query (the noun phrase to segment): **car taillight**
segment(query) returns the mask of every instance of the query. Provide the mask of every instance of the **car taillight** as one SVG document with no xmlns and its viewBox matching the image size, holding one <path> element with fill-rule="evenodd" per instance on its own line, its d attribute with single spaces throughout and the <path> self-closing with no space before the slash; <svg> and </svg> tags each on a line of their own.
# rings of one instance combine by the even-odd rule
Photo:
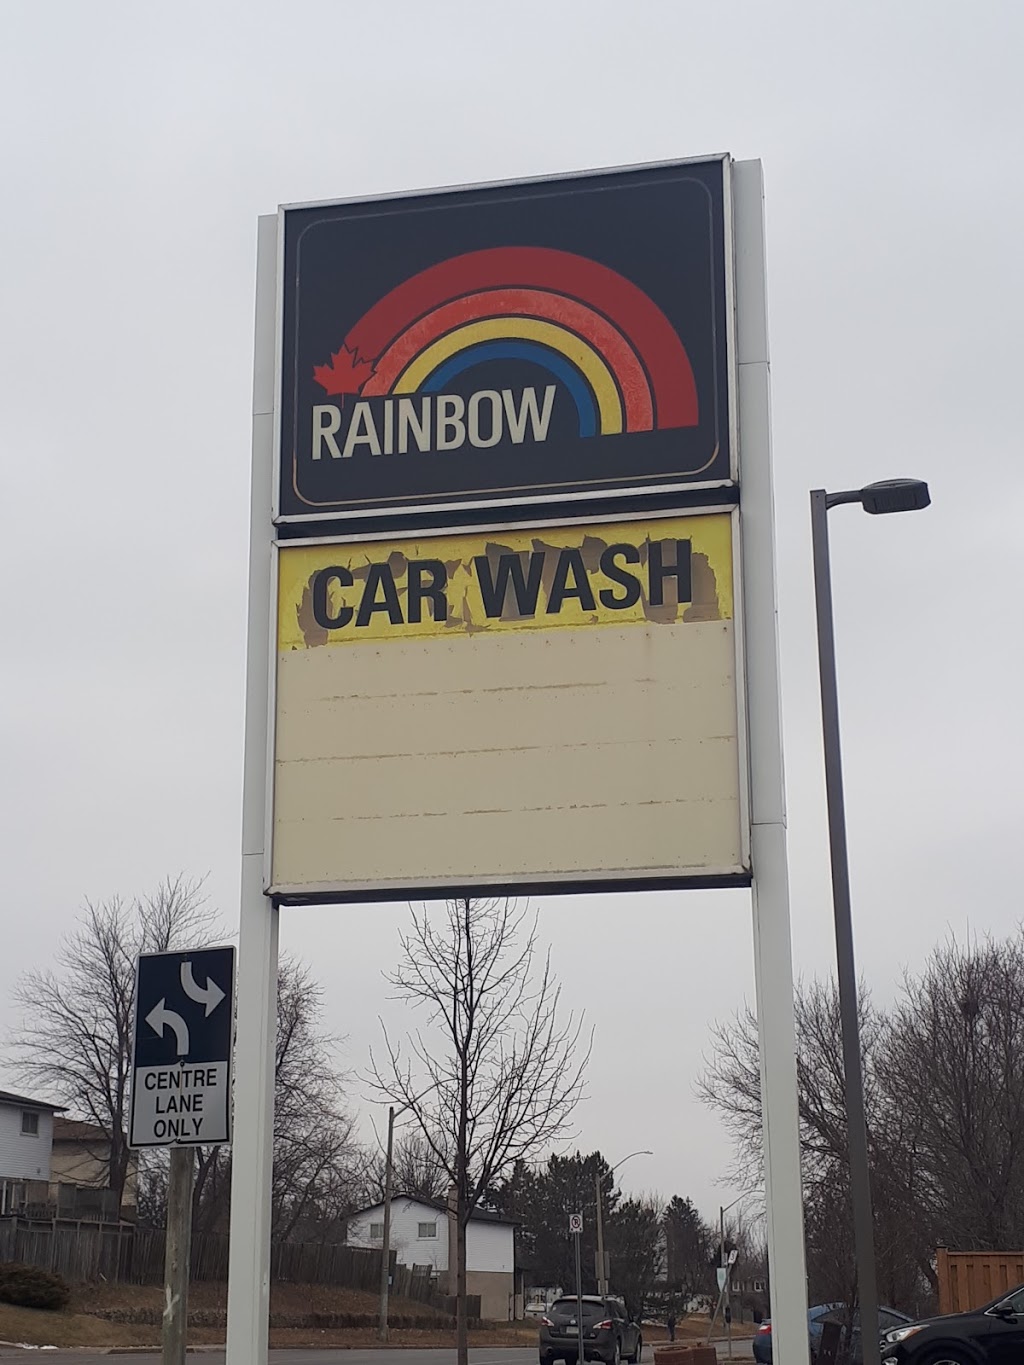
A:
<svg viewBox="0 0 1024 1365">
<path fill-rule="evenodd" d="M 766 1334 L 771 1335 L 771 1325 L 770 1321 L 765 1321 L 760 1326 L 758 1330 L 758 1335 Z"/>
<path fill-rule="evenodd" d="M 554 1326 L 554 1322 L 546 1316 L 542 1316 L 540 1320 L 541 1324 L 545 1326 L 552 1327 Z"/>
<path fill-rule="evenodd" d="M 596 1324 L 596 1330 L 607 1330 L 612 1328 L 614 1324 L 613 1320 L 607 1319 Z"/>
</svg>

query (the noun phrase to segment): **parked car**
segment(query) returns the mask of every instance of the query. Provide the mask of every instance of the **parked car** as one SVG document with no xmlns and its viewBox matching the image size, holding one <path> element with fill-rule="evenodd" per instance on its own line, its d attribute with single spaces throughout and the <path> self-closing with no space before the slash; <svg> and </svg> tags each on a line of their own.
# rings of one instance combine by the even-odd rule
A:
<svg viewBox="0 0 1024 1365">
<path fill-rule="evenodd" d="M 825 1324 L 829 1322 L 845 1323 L 847 1310 L 846 1305 L 842 1303 L 820 1304 L 808 1310 L 808 1328 L 812 1360 L 817 1353 Z M 770 1320 L 766 1320 L 760 1326 L 753 1340 L 753 1355 L 759 1365 L 772 1365 L 772 1340 Z M 911 1322 L 911 1318 L 892 1309 L 883 1307 L 879 1309 L 879 1318 L 883 1333 Z M 859 1363 L 862 1359 L 858 1320 L 855 1313 L 851 1359 Z"/>
<path fill-rule="evenodd" d="M 1024 1359 L 1024 1285 L 980 1308 L 969 1312 L 932 1318 L 894 1327 L 881 1335 L 881 1353 L 883 1365 L 943 1365 L 1019 1365 Z"/>
<path fill-rule="evenodd" d="M 641 1361 L 643 1344 L 640 1325 L 631 1320 L 623 1300 L 615 1297 L 582 1296 L 583 1351 L 585 1361 L 602 1361 L 606 1365 L 619 1365 L 622 1361 L 635 1365 Z M 540 1321 L 539 1357 L 540 1365 L 548 1365 L 557 1360 L 573 1365 L 578 1361 L 579 1352 L 578 1301 L 575 1296 L 565 1296 L 555 1301 Z"/>
</svg>

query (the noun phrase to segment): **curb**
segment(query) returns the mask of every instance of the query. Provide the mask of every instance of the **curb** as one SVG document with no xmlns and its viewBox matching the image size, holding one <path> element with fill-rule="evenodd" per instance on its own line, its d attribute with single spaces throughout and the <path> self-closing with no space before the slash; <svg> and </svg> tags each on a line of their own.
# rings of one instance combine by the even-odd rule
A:
<svg viewBox="0 0 1024 1365">
<path fill-rule="evenodd" d="M 49 1352 L 65 1351 L 100 1356 L 123 1356 L 160 1354 L 160 1344 L 105 1347 L 79 1346 L 35 1346 L 20 1342 L 0 1341 L 0 1348 Z M 434 1349 L 417 1343 L 376 1343 L 355 1346 L 346 1344 L 332 1345 L 325 1348 L 322 1344 L 291 1345 L 286 1348 L 273 1348 L 293 1351 L 329 1349 L 333 1351 L 372 1350 L 396 1351 Z M 187 1346 L 187 1355 L 194 1355 L 221 1352 L 226 1349 L 225 1343 Z M 484 1349 L 501 1351 L 527 1349 L 520 1345 L 472 1347 L 469 1349 Z"/>
<path fill-rule="evenodd" d="M 103 1354 L 110 1356 L 134 1355 L 159 1353 L 161 1349 L 160 1344 L 147 1346 L 127 1346 L 107 1348 L 102 1348 Z M 217 1352 L 226 1350 L 225 1343 L 217 1345 L 199 1345 L 186 1347 L 186 1355 Z"/>
</svg>

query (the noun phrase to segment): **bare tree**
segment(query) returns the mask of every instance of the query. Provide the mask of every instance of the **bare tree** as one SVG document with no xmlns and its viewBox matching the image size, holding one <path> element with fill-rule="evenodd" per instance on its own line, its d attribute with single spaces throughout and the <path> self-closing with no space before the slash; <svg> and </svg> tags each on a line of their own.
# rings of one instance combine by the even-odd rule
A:
<svg viewBox="0 0 1024 1365">
<path fill-rule="evenodd" d="M 338 1225 L 351 1210 L 364 1160 L 353 1139 L 353 1122 L 345 1110 L 342 1091 L 343 1077 L 333 1062 L 337 1040 L 323 1032 L 319 1022 L 322 1006 L 322 987 L 313 981 L 308 968 L 289 961 L 279 976 L 275 1082 L 273 1208 L 276 1240 L 287 1240 L 303 1223 Z"/>
<path fill-rule="evenodd" d="M 933 1252 L 938 1243 L 982 1250 L 1018 1245 L 1024 1238 L 1024 1022 L 1024 929 L 1006 940 L 939 944 L 919 974 L 906 974 L 898 1002 L 881 1012 L 862 991 L 860 1009 L 879 1286 L 883 1300 L 916 1313 L 936 1286 Z M 813 1296 L 850 1299 L 855 1292 L 843 1068 L 837 994 L 830 985 L 801 986 L 797 993 L 798 1081 L 809 1276 Z M 714 1055 L 700 1083 L 700 1094 L 723 1116 L 737 1143 L 737 1160 L 748 1178 L 760 1159 L 760 1077 L 756 1021 L 748 1012 L 714 1031 Z"/>
<path fill-rule="evenodd" d="M 24 1011 L 23 1022 L 10 1041 L 19 1077 L 100 1128 L 108 1140 L 92 1154 L 108 1167 L 108 1186 L 122 1199 L 129 1166 L 126 1128 L 137 955 L 143 953 L 193 947 L 209 940 L 216 920 L 202 892 L 202 883 L 179 876 L 163 881 L 153 893 L 127 902 L 118 897 L 97 903 L 87 902 L 76 928 L 57 947 L 54 969 L 25 973 L 15 987 L 14 996 Z"/>
<path fill-rule="evenodd" d="M 432 1147 L 418 1130 L 399 1136 L 395 1141 L 392 1161 L 393 1187 L 395 1191 L 432 1202 L 441 1202 L 447 1197 L 449 1182 L 446 1172 Z M 386 1155 L 379 1153 L 368 1161 L 363 1196 L 366 1205 L 382 1202 L 385 1194 L 386 1170 Z"/>
<path fill-rule="evenodd" d="M 399 997 L 424 1010 L 433 1034 L 411 1033 L 405 1051 L 385 1033 L 386 1059 L 371 1058 L 371 1081 L 379 1093 L 410 1111 L 451 1186 L 455 1217 L 458 1362 L 466 1365 L 468 1354 L 466 1303 L 466 1231 L 470 1216 L 487 1190 L 496 1186 L 515 1164 L 566 1133 L 570 1117 L 580 1097 L 589 1048 L 580 1049 L 581 1020 L 561 1017 L 559 988 L 552 975 L 549 956 L 536 972 L 536 921 L 527 922 L 527 911 L 510 901 L 463 898 L 447 902 L 440 922 L 435 923 L 427 908 L 413 911 L 412 929 L 401 937 L 401 965 L 387 978 Z"/>
<path fill-rule="evenodd" d="M 816 1161 L 847 1160 L 844 1070 L 842 1056 L 838 996 L 833 986 L 814 982 L 798 985 L 795 997 L 799 1114 L 805 1179 L 814 1175 Z M 721 1114 L 734 1139 L 737 1164 L 735 1173 L 745 1184 L 761 1177 L 761 1071 L 756 1014 L 748 1008 L 712 1030 L 713 1054 L 697 1084 L 698 1096 Z M 871 1114 L 877 1113 L 878 1101 L 873 1064 L 883 1023 L 863 990 L 860 999 L 860 1023 L 867 1103 Z"/>
<path fill-rule="evenodd" d="M 1024 1237 L 1024 990 L 1024 929 L 1004 941 L 987 940 L 963 946 L 951 941 L 936 947 L 919 978 L 907 978 L 900 1002 L 893 1011 L 878 1068 L 885 1090 L 898 1104 L 904 1148 L 914 1161 L 922 1215 L 935 1235 L 947 1244 L 984 1250 L 1017 1246 Z"/>
<path fill-rule="evenodd" d="M 337 1041 L 320 1027 L 323 990 L 303 964 L 284 958 L 279 969 L 275 1073 L 274 1150 L 272 1186 L 272 1227 L 275 1242 L 300 1237 L 322 1241 L 341 1240 L 346 1217 L 355 1207 L 365 1181 L 366 1158 L 353 1138 L 353 1122 L 346 1109 L 343 1092 L 344 1076 L 334 1062 Z M 227 1227 L 230 1191 L 230 1157 L 227 1147 L 213 1147 L 200 1150 L 194 1201 L 196 1227 L 206 1231 Z"/>
<path fill-rule="evenodd" d="M 844 1078 L 838 996 L 833 984 L 800 984 L 795 997 L 798 1091 L 809 1289 L 813 1298 L 824 1301 L 856 1299 Z M 894 1104 L 882 1073 L 882 1059 L 889 1045 L 890 1022 L 861 990 L 860 1025 L 874 1203 L 879 1283 L 890 1304 L 915 1303 L 922 1277 L 931 1278 L 931 1225 L 923 1218 L 921 1173 L 913 1163 L 913 1143 L 908 1143 L 907 1113 L 901 1100 Z M 761 1177 L 761 1086 L 756 1018 L 749 1009 L 713 1030 L 714 1054 L 698 1084 L 698 1094 L 722 1115 L 735 1140 L 737 1178 L 748 1184 Z"/>
</svg>

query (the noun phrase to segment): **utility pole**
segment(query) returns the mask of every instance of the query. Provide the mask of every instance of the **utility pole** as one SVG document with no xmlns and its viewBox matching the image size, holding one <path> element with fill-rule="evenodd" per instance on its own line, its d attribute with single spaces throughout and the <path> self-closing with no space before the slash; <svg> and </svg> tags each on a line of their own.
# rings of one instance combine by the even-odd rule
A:
<svg viewBox="0 0 1024 1365">
<path fill-rule="evenodd" d="M 608 1294 L 603 1229 L 603 1219 L 601 1179 L 601 1173 L 598 1168 L 595 1173 L 597 1251 L 597 1280 L 598 1294 L 603 1297 Z"/>
<path fill-rule="evenodd" d="M 191 1146 L 171 1147 L 170 1154 L 165 1252 L 165 1304 L 162 1327 L 162 1365 L 186 1365 L 188 1293 L 189 1288 L 194 1170 L 193 1152 Z"/>
<path fill-rule="evenodd" d="M 731 1303 L 730 1299 L 731 1291 L 731 1272 L 725 1240 L 725 1225 L 724 1218 L 725 1208 L 720 1206 L 720 1265 L 725 1268 L 725 1282 L 723 1286 L 724 1306 L 724 1316 L 726 1324 L 728 1347 L 728 1358 L 732 1359 L 731 1314 Z"/>
<path fill-rule="evenodd" d="M 385 1343 L 389 1340 L 388 1317 L 389 1284 L 390 1274 L 390 1237 L 393 1170 L 393 1141 L 395 1114 L 394 1105 L 389 1110 L 385 1173 L 384 1216 L 380 1281 L 380 1315 L 378 1335 L 381 1342 Z"/>
</svg>

